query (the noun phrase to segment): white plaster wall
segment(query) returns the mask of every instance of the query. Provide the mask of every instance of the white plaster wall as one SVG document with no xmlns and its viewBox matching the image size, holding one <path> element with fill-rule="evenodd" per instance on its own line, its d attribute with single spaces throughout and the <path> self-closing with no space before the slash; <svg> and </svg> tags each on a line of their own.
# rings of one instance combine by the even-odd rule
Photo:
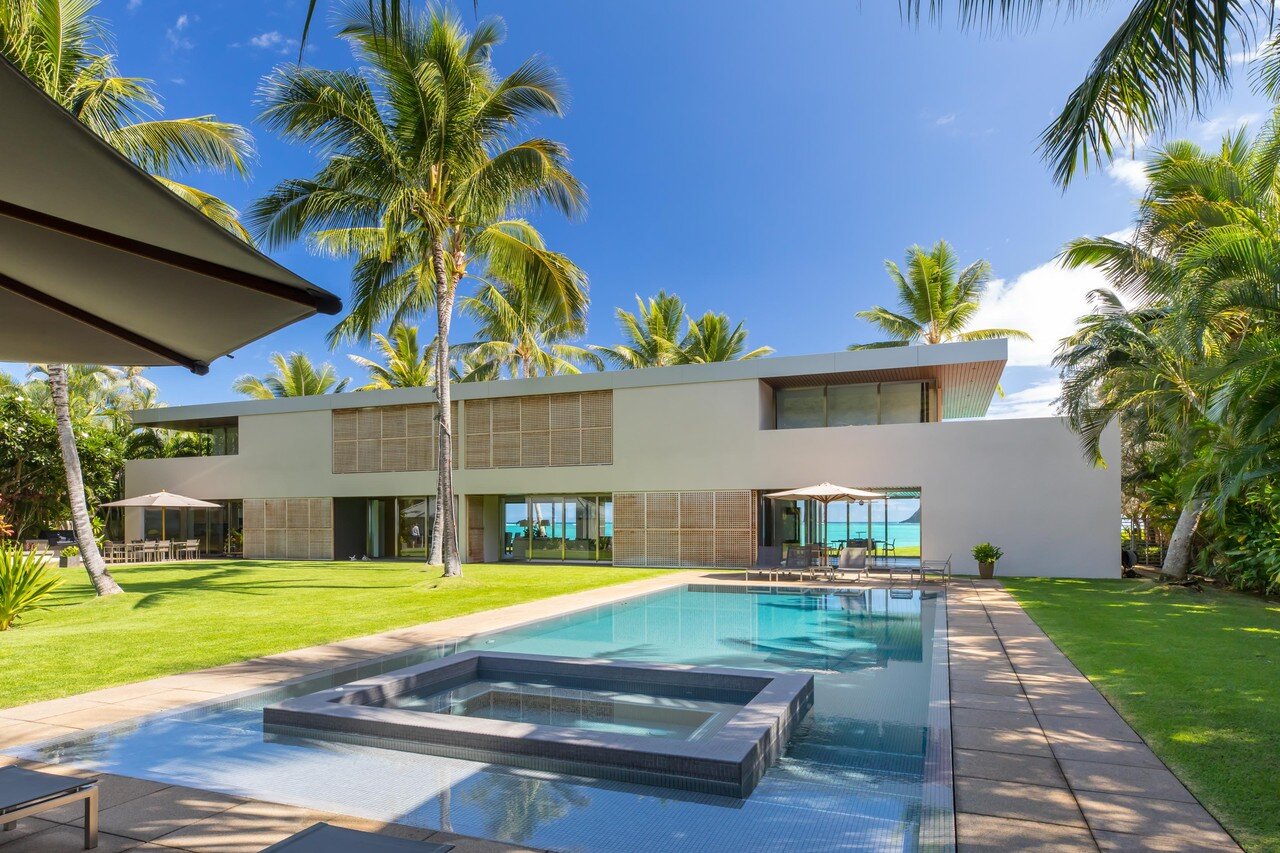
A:
<svg viewBox="0 0 1280 853">
<path fill-rule="evenodd" d="M 988 539 L 1006 550 L 998 571 L 1004 574 L 1109 577 L 1119 572 L 1119 436 L 1114 428 L 1103 437 L 1104 455 L 1114 462 L 1108 470 L 1086 465 L 1076 438 L 1059 418 L 993 420 L 795 430 L 766 430 L 768 397 L 756 379 L 620 389 L 614 391 L 614 465 L 526 469 L 457 470 L 454 481 L 459 494 L 551 494 L 634 490 L 779 489 L 828 480 L 850 486 L 919 486 L 922 490 L 922 540 L 926 559 L 953 556 L 957 570 L 973 571 L 969 548 Z M 126 494 L 137 495 L 164 489 L 201 498 L 421 495 L 435 492 L 435 472 L 331 474 L 331 412 L 322 410 L 240 417 L 240 456 L 129 462 L 126 469 Z"/>
</svg>

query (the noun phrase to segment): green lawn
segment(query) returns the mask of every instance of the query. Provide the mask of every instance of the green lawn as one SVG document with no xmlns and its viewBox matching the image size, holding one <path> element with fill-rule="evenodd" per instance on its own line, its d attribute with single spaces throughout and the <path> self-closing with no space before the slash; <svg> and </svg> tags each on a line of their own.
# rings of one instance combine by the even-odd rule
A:
<svg viewBox="0 0 1280 853">
<path fill-rule="evenodd" d="M 163 675 L 178 673 L 537 599 L 649 577 L 664 570 L 562 565 L 465 565 L 463 578 L 446 579 L 413 563 L 225 561 L 112 568 L 126 593 L 96 601 L 82 569 L 61 569 L 67 581 L 57 592 L 50 609 L 29 615 L 16 628 L 0 634 L 0 707 L 8 707 Z"/>
<path fill-rule="evenodd" d="M 1012 578 L 1002 582 L 1043 629 L 1106 696 L 1197 797 L 1250 850 L 1280 850 L 1280 626 L 1280 601 L 1215 590 L 1201 592 L 1142 581 L 1085 581 Z"/>
</svg>

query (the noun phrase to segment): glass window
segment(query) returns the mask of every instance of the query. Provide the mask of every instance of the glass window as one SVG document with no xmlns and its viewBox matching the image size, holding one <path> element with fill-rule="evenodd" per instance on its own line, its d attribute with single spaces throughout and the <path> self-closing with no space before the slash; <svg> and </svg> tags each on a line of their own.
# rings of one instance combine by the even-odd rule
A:
<svg viewBox="0 0 1280 853">
<path fill-rule="evenodd" d="M 611 496 L 603 496 L 598 499 L 600 526 L 600 541 L 597 556 L 597 560 L 601 562 L 612 562 L 613 508 Z"/>
<path fill-rule="evenodd" d="M 922 419 L 923 397 L 921 383 L 894 383 L 880 385 L 880 424 L 900 423 L 920 423 Z"/>
<path fill-rule="evenodd" d="M 529 539 L 528 534 L 528 506 L 527 499 L 523 497 L 506 497 L 504 501 L 504 559 L 524 560 L 528 558 Z"/>
<path fill-rule="evenodd" d="M 777 427 L 782 429 L 823 427 L 825 423 L 825 396 L 823 387 L 810 388 L 780 389 L 777 394 Z"/>
<path fill-rule="evenodd" d="M 878 423 L 878 409 L 877 386 L 873 384 L 828 386 L 827 391 L 827 426 L 872 425 Z"/>
<path fill-rule="evenodd" d="M 433 530 L 436 498 L 432 497 L 409 497 L 398 499 L 399 513 L 397 555 L 403 557 L 425 558 L 429 550 Z"/>
</svg>

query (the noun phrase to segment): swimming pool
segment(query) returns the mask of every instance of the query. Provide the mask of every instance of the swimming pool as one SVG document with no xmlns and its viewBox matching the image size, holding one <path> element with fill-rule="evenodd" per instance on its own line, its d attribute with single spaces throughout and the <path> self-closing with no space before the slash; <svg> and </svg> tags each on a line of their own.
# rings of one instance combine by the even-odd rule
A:
<svg viewBox="0 0 1280 853">
<path fill-rule="evenodd" d="M 319 809 L 562 850 L 942 850 L 953 846 L 944 603 L 935 594 L 914 589 L 801 590 L 725 584 L 678 587 L 450 645 L 428 648 L 277 687 L 13 751 L 26 757 Z M 359 736 L 340 742 L 263 738 L 262 709 L 269 704 L 466 650 L 689 664 L 808 673 L 814 676 L 814 711 L 747 800 L 688 792 L 378 748 Z"/>
</svg>

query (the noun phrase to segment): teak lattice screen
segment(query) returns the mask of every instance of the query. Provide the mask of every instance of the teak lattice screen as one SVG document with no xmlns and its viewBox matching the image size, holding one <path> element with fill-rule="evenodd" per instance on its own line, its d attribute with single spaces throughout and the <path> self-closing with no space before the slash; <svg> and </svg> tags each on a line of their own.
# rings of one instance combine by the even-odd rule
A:
<svg viewBox="0 0 1280 853">
<path fill-rule="evenodd" d="M 614 527 L 613 564 L 622 566 L 687 567 L 748 567 L 754 563 L 756 550 L 756 499 L 752 490 L 657 492 L 615 492 L 613 496 Z"/>
<path fill-rule="evenodd" d="M 592 392 L 466 400 L 464 421 L 465 445 L 464 467 L 472 469 L 593 465 L 613 464 L 613 412 L 611 391 Z"/>
<path fill-rule="evenodd" d="M 385 406 L 351 409 L 335 409 L 332 414 L 332 470 L 334 474 L 357 473 L 375 473 L 436 470 L 437 403 L 396 406 Z M 457 408 L 455 403 L 454 409 L 455 461 L 457 442 Z"/>
<path fill-rule="evenodd" d="M 267 499 L 245 499 L 243 504 L 244 520 L 244 556 L 248 558 L 269 559 L 311 559 L 332 560 L 334 547 L 333 530 L 333 503 L 331 498 L 271 498 Z"/>
</svg>

